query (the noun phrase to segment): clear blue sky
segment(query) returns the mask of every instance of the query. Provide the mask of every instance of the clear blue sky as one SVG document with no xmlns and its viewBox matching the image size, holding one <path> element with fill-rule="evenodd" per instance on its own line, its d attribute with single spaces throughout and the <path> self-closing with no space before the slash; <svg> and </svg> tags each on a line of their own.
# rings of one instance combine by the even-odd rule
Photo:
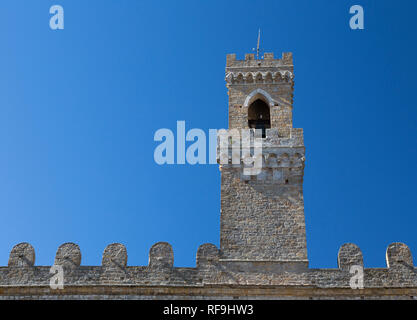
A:
<svg viewBox="0 0 417 320">
<path fill-rule="evenodd" d="M 227 128 L 228 97 L 224 79 L 226 53 L 236 53 L 240 59 L 255 46 L 258 28 L 262 29 L 262 47 L 269 53 L 294 52 L 295 69 L 294 126 L 304 128 L 306 151 L 304 190 L 308 253 L 311 267 L 336 267 L 338 249 L 344 242 L 354 242 L 362 249 L 366 267 L 385 267 L 385 250 L 390 242 L 404 241 L 417 256 L 417 82 L 416 1 L 241 1 L 159 1 L 5 0 L 0 5 L 0 265 L 7 265 L 10 249 L 19 242 L 29 242 L 36 248 L 36 265 L 52 265 L 58 245 L 74 241 L 81 247 L 83 265 L 100 265 L 103 249 L 110 243 L 121 242 L 128 248 L 128 265 L 147 265 L 149 248 L 158 241 L 167 241 L 173 245 L 176 266 L 194 266 L 198 246 L 209 241 L 219 246 L 220 210 L 220 173 L 216 165 L 185 165 L 159 166 L 154 162 L 153 153 L 158 143 L 153 141 L 154 132 L 161 127 L 175 129 L 177 120 L 186 120 L 186 128 Z M 349 7 L 356 3 L 365 9 L 365 30 L 352 31 L 349 27 Z M 53 31 L 49 28 L 49 7 L 57 3 L 64 7 L 65 30 Z"/>
</svg>

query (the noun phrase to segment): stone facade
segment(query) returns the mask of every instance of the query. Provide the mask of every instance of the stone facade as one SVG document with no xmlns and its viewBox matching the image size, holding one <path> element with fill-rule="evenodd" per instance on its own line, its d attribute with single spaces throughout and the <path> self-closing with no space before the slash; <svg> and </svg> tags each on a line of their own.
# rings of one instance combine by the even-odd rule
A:
<svg viewBox="0 0 417 320">
<path fill-rule="evenodd" d="M 12 249 L 7 267 L 0 267 L 0 300 L 21 299 L 417 299 L 417 270 L 414 266 L 411 252 L 405 244 L 395 243 L 388 246 L 386 253 L 387 268 L 363 268 L 363 258 L 361 250 L 355 244 L 347 243 L 341 247 L 337 258 L 338 269 L 313 269 L 308 267 L 302 184 L 305 155 L 302 129 L 292 128 L 293 67 L 292 53 L 283 54 L 281 59 L 275 59 L 271 53 L 265 53 L 264 59 L 258 60 L 251 54 L 246 55 L 245 60 L 236 60 L 236 55 L 227 55 L 226 80 L 229 92 L 229 129 L 247 129 L 249 108 L 258 100 L 267 105 L 269 116 L 263 123 L 269 122 L 262 143 L 262 169 L 258 175 L 244 175 L 244 162 L 221 164 L 221 230 L 220 249 L 212 244 L 203 244 L 198 248 L 195 268 L 174 267 L 174 253 L 170 244 L 161 242 L 150 247 L 148 266 L 129 266 L 126 248 L 121 244 L 115 243 L 105 247 L 101 266 L 83 266 L 80 248 L 74 243 L 63 244 L 57 250 L 54 266 L 62 266 L 63 288 L 51 288 L 51 266 L 35 266 L 35 249 L 29 243 L 20 243 Z M 363 289 L 351 289 L 352 266 L 363 269 Z"/>
<path fill-rule="evenodd" d="M 238 129 L 248 129 L 248 117 L 250 105 L 258 100 L 263 101 L 269 109 L 270 126 L 262 140 L 262 171 L 256 175 L 243 175 L 244 161 L 238 165 L 230 163 L 221 165 L 221 229 L 220 250 L 222 260 L 288 262 L 297 262 L 307 267 L 307 257 L 303 194 L 302 188 L 305 150 L 302 130 L 292 128 L 293 67 L 292 54 L 284 54 L 282 59 L 274 59 L 272 53 L 266 53 L 264 60 L 257 60 L 249 53 L 244 61 L 236 60 L 235 55 L 227 55 L 226 77 L 229 99 L 229 130 Z"/>
</svg>

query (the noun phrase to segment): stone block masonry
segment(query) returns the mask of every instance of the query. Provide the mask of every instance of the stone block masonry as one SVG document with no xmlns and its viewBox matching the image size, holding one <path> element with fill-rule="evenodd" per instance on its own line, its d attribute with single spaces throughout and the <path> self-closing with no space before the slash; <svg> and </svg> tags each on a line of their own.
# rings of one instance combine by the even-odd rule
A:
<svg viewBox="0 0 417 320">
<path fill-rule="evenodd" d="M 292 105 L 294 73 L 292 54 L 286 53 L 279 59 L 274 59 L 272 53 L 267 53 L 264 60 L 257 60 L 249 53 L 243 61 L 237 60 L 235 55 L 227 55 L 226 80 L 229 98 L 229 129 L 247 129 L 248 127 L 265 129 L 262 152 L 262 171 L 258 176 L 244 177 L 243 172 L 244 165 L 221 165 L 221 234 L 220 245 L 221 259 L 231 261 L 269 261 L 275 263 L 297 263 L 304 267 L 308 266 L 304 210 L 303 193 L 302 189 L 305 152 L 302 130 L 292 128 Z"/>
<path fill-rule="evenodd" d="M 50 266 L 35 266 L 35 251 L 29 243 L 18 244 L 11 251 L 8 267 L 0 267 L 0 300 L 17 299 L 232 299 L 237 297 L 243 299 L 356 299 L 360 298 L 379 299 L 417 299 L 417 268 L 413 265 L 411 252 L 405 244 L 395 243 L 388 246 L 386 253 L 387 268 L 364 268 L 364 289 L 351 289 L 349 284 L 352 274 L 348 271 L 351 265 L 363 265 L 362 251 L 355 245 L 349 243 L 342 246 L 338 252 L 338 269 L 314 269 L 303 267 L 296 263 L 270 262 L 260 261 L 244 262 L 222 261 L 219 248 L 212 244 L 203 244 L 197 249 L 196 266 L 192 268 L 174 267 L 174 254 L 171 246 L 163 241 L 152 246 L 149 253 L 149 262 L 147 266 L 129 266 L 126 248 L 121 244 L 110 244 L 105 248 L 101 266 L 84 266 L 81 262 L 81 252 L 78 246 L 72 243 L 62 244 L 57 251 L 54 263 L 64 265 L 64 289 L 50 289 Z"/>
</svg>

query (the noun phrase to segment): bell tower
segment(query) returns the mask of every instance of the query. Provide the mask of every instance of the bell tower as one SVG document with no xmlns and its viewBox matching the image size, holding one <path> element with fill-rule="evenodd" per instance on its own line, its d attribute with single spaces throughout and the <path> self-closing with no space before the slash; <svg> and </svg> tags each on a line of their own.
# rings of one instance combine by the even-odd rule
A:
<svg viewBox="0 0 417 320">
<path fill-rule="evenodd" d="M 292 119 L 293 86 L 294 82 L 292 53 L 284 53 L 280 59 L 274 59 L 273 53 L 265 53 L 263 59 L 255 59 L 255 54 L 245 54 L 245 60 L 237 60 L 235 54 L 227 54 L 226 71 L 226 82 L 229 98 L 229 129 L 262 129 L 262 169 L 258 175 L 243 175 L 244 162 L 240 160 L 240 165 L 235 163 L 220 164 L 221 176 L 221 231 L 220 248 L 221 260 L 225 262 L 263 262 L 294 263 L 300 266 L 308 266 L 303 195 L 303 175 L 305 150 L 302 129 L 293 128 Z"/>
</svg>

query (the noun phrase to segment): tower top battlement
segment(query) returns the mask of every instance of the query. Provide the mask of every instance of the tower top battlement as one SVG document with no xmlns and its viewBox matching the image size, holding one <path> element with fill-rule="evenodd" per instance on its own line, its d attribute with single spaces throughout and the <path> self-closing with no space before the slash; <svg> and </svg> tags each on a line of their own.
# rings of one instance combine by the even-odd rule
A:
<svg viewBox="0 0 417 320">
<path fill-rule="evenodd" d="M 246 54 L 244 60 L 236 60 L 236 54 L 228 54 L 226 60 L 226 78 L 227 86 L 232 85 L 256 85 L 261 83 L 264 84 L 283 84 L 288 83 L 292 85 L 294 76 L 293 71 L 293 62 L 292 53 L 283 53 L 281 59 L 274 59 L 274 53 L 265 53 L 263 59 L 255 59 L 255 54 Z"/>
<path fill-rule="evenodd" d="M 245 60 L 236 60 L 236 53 L 227 54 L 226 61 L 226 67 L 229 68 L 257 67 L 293 67 L 293 56 L 291 52 L 283 53 L 281 59 L 274 59 L 274 53 L 264 53 L 263 59 L 256 59 L 254 53 L 245 54 Z"/>
</svg>

